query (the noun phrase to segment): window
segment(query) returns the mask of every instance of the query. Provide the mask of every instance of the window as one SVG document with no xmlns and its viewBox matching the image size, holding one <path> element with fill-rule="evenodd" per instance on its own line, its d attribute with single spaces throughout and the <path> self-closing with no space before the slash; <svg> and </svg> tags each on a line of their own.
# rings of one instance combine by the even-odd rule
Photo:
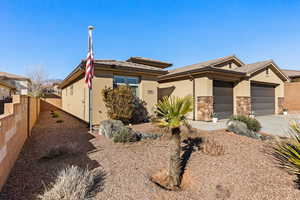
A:
<svg viewBox="0 0 300 200">
<path fill-rule="evenodd" d="M 70 95 L 73 95 L 73 83 L 70 87 Z"/>
<path fill-rule="evenodd" d="M 67 89 L 69 88 L 67 88 L 66 87 L 65 92 L 66 97 L 68 93 Z"/>
<path fill-rule="evenodd" d="M 229 63 L 229 69 L 232 69 L 232 63 Z"/>
<path fill-rule="evenodd" d="M 266 75 L 269 75 L 269 68 L 267 68 L 266 71 Z"/>
<path fill-rule="evenodd" d="M 113 81 L 114 87 L 118 87 L 120 85 L 126 85 L 130 87 L 135 95 L 138 96 L 139 96 L 138 87 L 139 89 L 139 79 L 138 77 L 122 76 L 116 75 L 115 77 L 114 75 L 114 79 Z"/>
</svg>

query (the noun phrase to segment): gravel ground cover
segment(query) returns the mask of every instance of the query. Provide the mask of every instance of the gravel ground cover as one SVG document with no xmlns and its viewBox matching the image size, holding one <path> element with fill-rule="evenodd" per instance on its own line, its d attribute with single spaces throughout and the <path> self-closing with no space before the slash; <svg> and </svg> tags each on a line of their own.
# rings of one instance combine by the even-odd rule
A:
<svg viewBox="0 0 300 200">
<path fill-rule="evenodd" d="M 203 200 L 227 199 L 238 200 L 270 200 L 290 200 L 299 199 L 300 190 L 295 187 L 297 177 L 288 174 L 274 165 L 272 158 L 265 153 L 266 147 L 269 143 L 237 135 L 223 131 L 201 131 L 194 129 L 191 134 L 193 138 L 212 139 L 223 145 L 226 153 L 220 156 L 210 156 L 199 150 L 191 153 L 186 168 L 186 172 L 189 176 L 190 182 L 186 190 L 173 192 L 162 189 L 149 180 L 151 175 L 168 166 L 168 135 L 156 140 L 150 140 L 129 144 L 115 144 L 104 137 L 99 135 L 92 136 L 87 133 L 86 125 L 63 113 L 59 112 L 60 117 L 65 123 L 54 123 L 58 118 L 52 119 L 49 113 L 42 113 L 37 125 L 34 129 L 32 137 L 28 140 L 1 194 L 0 199 L 25 200 L 36 199 L 36 195 L 43 191 L 43 184 L 47 185 L 54 177 L 53 172 L 70 164 L 75 164 L 83 167 L 88 164 L 91 168 L 101 167 L 105 174 L 102 191 L 98 193 L 95 199 L 104 200 Z M 41 162 L 39 159 L 45 150 L 55 144 L 79 143 L 79 154 Z M 164 133 L 164 131 L 149 124 L 132 125 L 134 130 L 156 133 Z M 187 137 L 186 130 L 183 139 Z"/>
</svg>

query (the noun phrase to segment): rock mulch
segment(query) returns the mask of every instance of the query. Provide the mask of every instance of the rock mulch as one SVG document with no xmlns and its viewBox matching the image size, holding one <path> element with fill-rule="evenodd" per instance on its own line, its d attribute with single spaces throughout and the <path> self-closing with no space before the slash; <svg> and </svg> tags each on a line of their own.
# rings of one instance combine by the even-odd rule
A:
<svg viewBox="0 0 300 200">
<path fill-rule="evenodd" d="M 191 180 L 189 187 L 182 191 L 171 192 L 160 188 L 149 180 L 152 175 L 168 166 L 168 136 L 155 140 L 150 140 L 129 144 L 116 144 L 102 136 L 91 137 L 87 132 L 86 125 L 63 113 L 59 113 L 65 123 L 55 125 L 55 120 L 49 117 L 49 113 L 42 113 L 38 123 L 34 130 L 33 135 L 24 147 L 23 151 L 12 172 L 10 177 L 1 194 L 0 199 L 11 199 L 26 200 L 35 199 L 36 195 L 42 191 L 43 187 L 42 181 L 47 185 L 53 178 L 53 172 L 69 164 L 76 164 L 84 167 L 87 163 L 91 168 L 100 167 L 106 174 L 103 184 L 103 190 L 97 194 L 95 199 L 108 200 L 191 200 L 209 200 L 224 199 L 236 200 L 240 199 L 247 200 L 261 200 L 265 199 L 280 200 L 291 200 L 298 199 L 300 192 L 295 186 L 296 177 L 288 174 L 275 166 L 272 159 L 265 152 L 266 142 L 229 133 L 224 131 L 204 132 L 194 130 L 193 138 L 211 138 L 224 146 L 225 154 L 220 156 L 211 156 L 199 151 L 192 152 L 187 163 L 186 170 Z M 45 162 L 37 161 L 45 149 L 52 145 L 63 144 L 69 142 L 80 143 L 80 153 L 76 156 L 64 157 Z M 161 130 L 149 124 L 133 125 L 137 131 L 142 131 L 160 133 Z"/>
</svg>

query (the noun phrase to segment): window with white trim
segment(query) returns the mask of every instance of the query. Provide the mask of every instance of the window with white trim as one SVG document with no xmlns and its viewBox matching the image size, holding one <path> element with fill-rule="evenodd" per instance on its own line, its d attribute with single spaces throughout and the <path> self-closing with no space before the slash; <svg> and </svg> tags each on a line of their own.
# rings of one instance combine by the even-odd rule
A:
<svg viewBox="0 0 300 200">
<path fill-rule="evenodd" d="M 118 87 L 120 85 L 125 85 L 129 86 L 132 90 L 135 96 L 136 95 L 138 98 L 139 94 L 139 83 L 140 81 L 138 77 L 126 76 L 115 75 L 113 81 L 113 85 L 114 87 Z"/>
</svg>

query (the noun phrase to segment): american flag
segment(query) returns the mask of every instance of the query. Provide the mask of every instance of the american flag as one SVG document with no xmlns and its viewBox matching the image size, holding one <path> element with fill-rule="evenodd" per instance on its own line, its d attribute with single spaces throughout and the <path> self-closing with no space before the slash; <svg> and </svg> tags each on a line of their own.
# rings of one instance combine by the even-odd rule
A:
<svg viewBox="0 0 300 200">
<path fill-rule="evenodd" d="M 89 27 L 88 42 L 88 52 L 86 60 L 85 77 L 85 82 L 88 84 L 88 88 L 92 89 L 92 81 L 94 74 L 94 56 L 93 52 L 92 35 L 92 27 Z"/>
</svg>

